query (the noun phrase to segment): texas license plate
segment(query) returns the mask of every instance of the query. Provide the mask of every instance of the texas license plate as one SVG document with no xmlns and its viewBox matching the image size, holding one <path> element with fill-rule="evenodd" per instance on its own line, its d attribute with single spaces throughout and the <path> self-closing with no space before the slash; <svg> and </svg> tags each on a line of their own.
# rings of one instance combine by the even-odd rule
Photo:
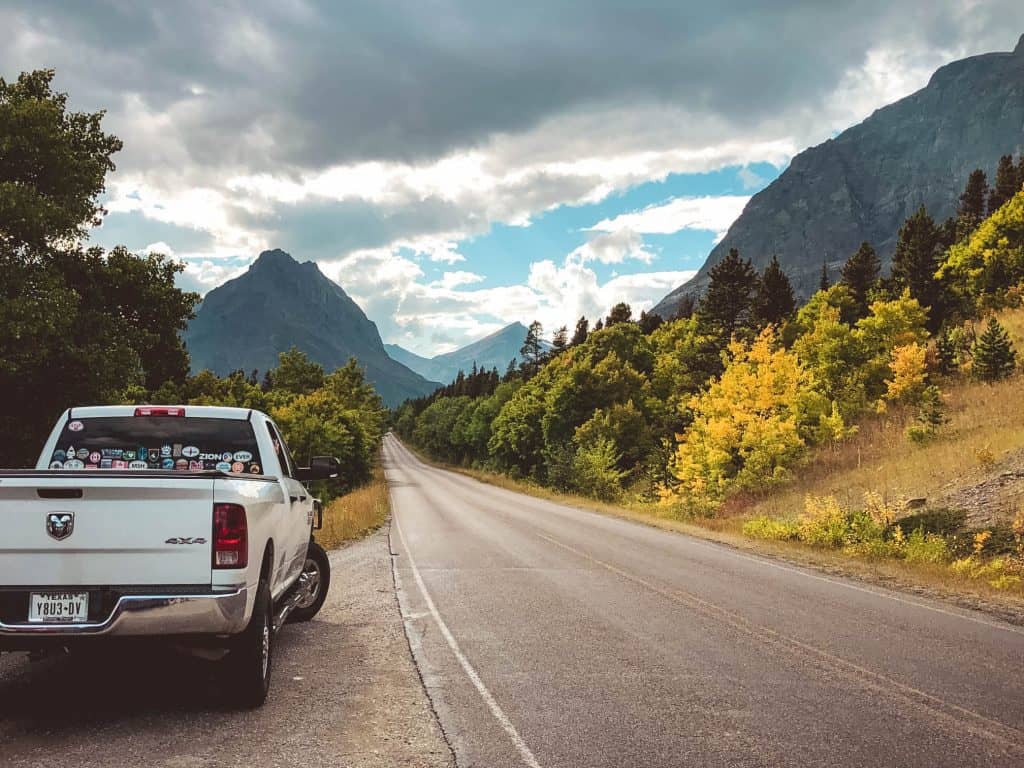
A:
<svg viewBox="0 0 1024 768">
<path fill-rule="evenodd" d="M 29 623 L 85 623 L 88 618 L 88 607 L 89 597 L 88 593 L 43 592 L 30 594 Z"/>
</svg>

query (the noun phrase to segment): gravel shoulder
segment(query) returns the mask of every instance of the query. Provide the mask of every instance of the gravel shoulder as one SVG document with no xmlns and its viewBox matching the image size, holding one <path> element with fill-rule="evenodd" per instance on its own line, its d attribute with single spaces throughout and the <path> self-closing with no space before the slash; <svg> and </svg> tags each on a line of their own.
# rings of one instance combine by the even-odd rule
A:
<svg viewBox="0 0 1024 768">
<path fill-rule="evenodd" d="M 0 656 L 0 750 L 3 766 L 78 766 L 82 768 L 133 765 L 173 768 L 220 766 L 452 766 L 451 752 L 440 732 L 410 654 L 394 590 L 386 528 L 331 554 L 333 583 L 326 605 L 314 622 L 284 627 L 278 638 L 273 690 L 265 707 L 251 713 L 226 709 L 213 664 L 169 651 L 128 650 L 83 657 L 61 657 L 30 664 L 24 654 Z"/>
</svg>

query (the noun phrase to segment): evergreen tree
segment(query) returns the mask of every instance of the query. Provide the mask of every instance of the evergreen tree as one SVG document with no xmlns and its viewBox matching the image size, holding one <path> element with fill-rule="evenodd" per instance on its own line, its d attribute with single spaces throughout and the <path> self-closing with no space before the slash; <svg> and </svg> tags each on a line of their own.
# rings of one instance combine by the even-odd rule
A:
<svg viewBox="0 0 1024 768">
<path fill-rule="evenodd" d="M 535 320 L 529 326 L 527 334 L 520 352 L 523 357 L 523 366 L 529 375 L 535 374 L 538 370 L 543 357 L 543 327 L 539 321 Z"/>
<path fill-rule="evenodd" d="M 988 214 L 991 215 L 1018 192 L 1024 182 L 1018 176 L 1018 170 L 1011 155 L 1003 155 L 1000 159 L 997 169 L 995 183 L 989 195 L 988 202 Z"/>
<path fill-rule="evenodd" d="M 936 340 L 936 350 L 939 374 L 949 375 L 955 372 L 958 366 L 957 359 L 957 350 L 955 342 L 950 333 L 948 328 L 944 328 L 942 332 Z"/>
<path fill-rule="evenodd" d="M 660 315 L 652 313 L 648 313 L 642 310 L 638 324 L 644 335 L 649 335 L 659 328 L 664 322 Z"/>
<path fill-rule="evenodd" d="M 556 330 L 552 338 L 552 344 L 553 350 L 556 354 L 565 350 L 568 346 L 568 332 L 566 326 L 563 326 Z"/>
<path fill-rule="evenodd" d="M 827 262 L 823 259 L 819 282 L 819 290 L 826 291 L 831 287 L 831 282 L 829 276 Z"/>
<path fill-rule="evenodd" d="M 516 377 L 518 368 L 517 360 L 514 356 L 510 361 L 504 374 L 503 381 L 510 381 Z"/>
<path fill-rule="evenodd" d="M 868 316 L 868 296 L 870 291 L 878 285 L 880 276 L 881 264 L 871 243 L 863 242 L 857 251 L 844 263 L 841 273 L 841 282 L 849 288 L 856 304 L 855 311 L 856 317 L 847 319 L 853 321 Z"/>
<path fill-rule="evenodd" d="M 594 332 L 598 331 L 603 330 L 604 326 L 603 324 L 603 320 L 599 318 L 596 323 L 594 327 Z"/>
<path fill-rule="evenodd" d="M 988 186 L 986 174 L 982 169 L 975 169 L 970 175 L 960 199 L 957 211 L 957 239 L 961 240 L 973 232 L 985 217 L 986 205 L 988 194 Z"/>
<path fill-rule="evenodd" d="M 696 309 L 697 302 L 692 294 L 686 294 L 680 298 L 673 320 L 684 320 L 692 317 Z"/>
<path fill-rule="evenodd" d="M 944 290 L 936 276 L 941 250 L 940 232 L 923 205 L 900 228 L 892 265 L 891 278 L 897 290 L 908 289 L 913 298 L 929 311 L 929 330 L 934 331 L 941 327 L 944 310 Z"/>
<path fill-rule="evenodd" d="M 570 346 L 576 346 L 585 342 L 589 333 L 589 322 L 585 316 L 581 316 L 577 322 L 575 328 L 573 335 L 570 341 Z"/>
<path fill-rule="evenodd" d="M 760 325 L 777 325 L 789 318 L 794 314 L 796 307 L 795 296 L 789 279 L 779 264 L 777 256 L 773 256 L 771 262 L 765 268 L 758 281 L 754 301 L 754 314 Z"/>
<path fill-rule="evenodd" d="M 1006 331 L 993 315 L 989 320 L 986 329 L 973 347 L 973 372 L 976 377 L 985 381 L 994 381 L 1007 377 L 1014 372 L 1016 364 L 1016 353 L 1013 348 L 1012 343 Z"/>
<path fill-rule="evenodd" d="M 632 321 L 632 311 L 630 306 L 624 302 L 620 302 L 613 307 L 605 322 L 605 328 L 610 327 L 618 323 Z"/>
<path fill-rule="evenodd" d="M 728 256 L 710 269 L 708 289 L 698 304 L 697 314 L 699 323 L 705 332 L 718 338 L 721 343 L 727 344 L 735 333 L 753 328 L 752 308 L 759 277 L 749 260 L 741 258 L 737 249 L 731 247 Z"/>
</svg>

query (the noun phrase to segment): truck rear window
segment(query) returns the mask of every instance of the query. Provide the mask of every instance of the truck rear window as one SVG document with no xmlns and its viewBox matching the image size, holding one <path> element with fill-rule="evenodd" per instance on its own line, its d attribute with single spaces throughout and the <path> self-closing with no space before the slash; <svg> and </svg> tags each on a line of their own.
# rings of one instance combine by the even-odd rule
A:
<svg viewBox="0 0 1024 768">
<path fill-rule="evenodd" d="M 248 420 L 232 419 L 149 416 L 120 416 L 72 419 L 65 424 L 49 462 L 50 469 L 153 469 L 190 471 L 215 470 L 262 475 L 262 464 L 252 424 Z"/>
</svg>

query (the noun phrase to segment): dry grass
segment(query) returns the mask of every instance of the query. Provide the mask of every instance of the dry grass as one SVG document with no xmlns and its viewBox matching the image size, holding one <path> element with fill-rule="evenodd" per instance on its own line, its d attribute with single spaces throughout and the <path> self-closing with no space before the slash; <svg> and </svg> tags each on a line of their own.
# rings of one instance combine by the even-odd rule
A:
<svg viewBox="0 0 1024 768">
<path fill-rule="evenodd" d="M 858 506 L 867 491 L 879 492 L 887 499 L 925 497 L 932 503 L 948 493 L 981 481 L 992 472 L 991 456 L 997 466 L 1012 453 L 1024 449 L 1024 408 L 1020 407 L 1024 390 L 1024 380 L 1019 376 L 997 384 L 959 383 L 947 388 L 944 397 L 951 422 L 942 428 L 937 439 L 923 446 L 913 444 L 904 434 L 910 415 L 903 412 L 862 423 L 856 436 L 836 446 L 818 449 L 804 466 L 796 470 L 793 482 L 769 495 L 758 498 L 735 498 L 727 507 L 727 513 L 764 514 L 784 517 L 800 512 L 806 495 L 832 495 L 848 506 Z"/>
<path fill-rule="evenodd" d="M 374 471 L 373 477 L 368 484 L 336 499 L 328 505 L 324 512 L 323 529 L 316 534 L 318 542 L 327 549 L 337 548 L 345 542 L 361 538 L 380 527 L 386 521 L 390 508 L 387 487 L 382 468 L 377 467 Z"/>
<path fill-rule="evenodd" d="M 1024 449 L 1024 377 L 1019 375 L 995 384 L 961 381 L 943 386 L 943 397 L 950 421 L 933 441 L 921 447 L 908 440 L 904 431 L 913 414 L 903 412 L 862 422 L 857 436 L 835 446 L 818 449 L 804 466 L 796 470 L 794 482 L 762 498 L 735 498 L 727 507 L 727 516 L 764 514 L 783 518 L 799 513 L 806 495 L 833 495 L 846 506 L 859 506 L 865 492 L 874 490 L 887 498 L 927 498 L 931 505 L 947 494 L 982 481 Z M 1024 313 L 1017 309 L 1003 318 L 1023 353 L 1024 343 L 1017 334 L 1024 332 Z"/>
</svg>

